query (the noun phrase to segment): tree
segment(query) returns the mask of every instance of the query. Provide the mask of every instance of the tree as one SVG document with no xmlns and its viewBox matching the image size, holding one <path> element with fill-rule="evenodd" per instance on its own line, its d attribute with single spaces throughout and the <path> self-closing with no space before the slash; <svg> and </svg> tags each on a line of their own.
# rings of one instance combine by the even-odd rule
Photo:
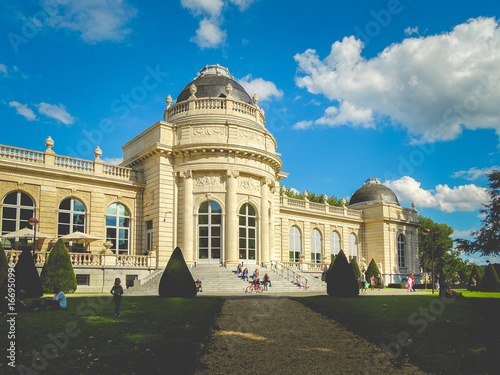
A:
<svg viewBox="0 0 500 375">
<path fill-rule="evenodd" d="M 0 286 L 2 286 L 8 275 L 8 261 L 3 246 L 0 241 Z"/>
<path fill-rule="evenodd" d="M 34 261 L 33 256 L 30 250 L 24 249 L 18 259 L 17 263 L 15 267 L 16 283 L 16 293 L 18 293 L 24 288 L 26 298 L 36 298 L 42 296 L 43 294 L 42 284 L 37 270 Z"/>
<path fill-rule="evenodd" d="M 486 268 L 484 276 L 479 287 L 479 290 L 485 292 L 495 292 L 500 291 L 500 280 L 492 264 L 489 264 Z"/>
<path fill-rule="evenodd" d="M 332 296 L 339 297 L 353 297 L 358 296 L 359 292 L 358 283 L 351 268 L 348 263 L 344 253 L 342 249 L 336 257 L 335 261 L 331 266 L 327 272 L 326 278 L 327 286 L 327 293 Z"/>
<path fill-rule="evenodd" d="M 446 252 L 443 256 L 443 265 L 442 274 L 446 280 L 452 284 L 458 283 L 466 285 L 469 276 L 470 267 L 467 261 L 465 261 L 460 257 L 461 253 L 459 250 L 453 249 Z"/>
<path fill-rule="evenodd" d="M 376 283 L 378 283 L 378 275 L 381 274 L 376 263 L 374 259 L 372 257 L 372 259 L 370 262 L 365 274 L 366 275 L 366 279 L 370 284 L 370 279 L 373 274 Z M 383 287 L 383 285 L 380 286 Z"/>
<path fill-rule="evenodd" d="M 468 254 L 476 252 L 480 252 L 484 256 L 500 254 L 500 172 L 497 170 L 487 175 L 490 181 L 488 193 L 490 197 L 490 202 L 484 206 L 485 208 L 480 210 L 481 214 L 485 215 L 480 229 L 476 231 L 472 232 L 472 237 L 476 238 L 472 241 L 464 239 L 456 239 L 458 249 Z"/>
<path fill-rule="evenodd" d="M 187 266 L 180 248 L 176 247 L 169 260 L 160 281 L 159 288 L 159 293 L 160 297 L 196 297 L 197 292 L 194 280 Z"/>
<path fill-rule="evenodd" d="M 358 265 L 356 259 L 356 257 L 353 257 L 350 263 L 350 266 L 353 271 L 354 275 L 357 281 L 360 277 L 360 273 L 361 273 Z"/>
<path fill-rule="evenodd" d="M 40 276 L 44 292 L 48 293 L 52 292 L 57 284 L 64 293 L 73 293 L 77 288 L 77 283 L 75 275 L 68 252 L 69 251 L 60 237 L 51 251 L 47 261 L 44 265 Z"/>
<path fill-rule="evenodd" d="M 427 272 L 431 272 L 432 268 L 432 253 L 434 253 L 434 275 L 440 275 L 443 273 L 444 263 L 444 257 L 447 252 L 453 248 L 453 241 L 451 237 L 454 229 L 445 224 L 436 223 L 431 219 L 419 215 L 418 219 L 419 219 L 420 226 L 418 230 L 419 248 L 419 259 L 421 267 Z M 430 229 L 429 233 L 424 232 L 425 229 Z"/>
</svg>

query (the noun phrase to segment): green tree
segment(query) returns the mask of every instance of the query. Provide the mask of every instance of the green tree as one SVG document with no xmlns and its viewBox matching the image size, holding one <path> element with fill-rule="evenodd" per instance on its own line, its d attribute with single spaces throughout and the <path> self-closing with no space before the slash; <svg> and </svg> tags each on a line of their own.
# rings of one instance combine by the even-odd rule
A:
<svg viewBox="0 0 500 375">
<path fill-rule="evenodd" d="M 365 274 L 367 282 L 370 283 L 370 279 L 373 274 L 375 281 L 376 285 L 377 284 L 378 280 L 378 275 L 380 274 L 380 270 L 379 270 L 377 265 L 374 259 L 372 257 L 372 259 L 370 262 Z"/>
<path fill-rule="evenodd" d="M 469 276 L 470 265 L 460 257 L 461 253 L 459 250 L 453 249 L 446 252 L 443 256 L 443 265 L 442 274 L 448 282 L 453 284 L 457 283 L 466 284 Z"/>
<path fill-rule="evenodd" d="M 479 287 L 479 290 L 485 292 L 495 292 L 500 291 L 500 280 L 492 264 L 489 264 L 486 268 L 483 278 Z"/>
<path fill-rule="evenodd" d="M 19 257 L 15 267 L 16 283 L 16 293 L 23 289 L 25 290 L 25 298 L 36 298 L 42 296 L 43 294 L 42 284 L 38 272 L 34 263 L 33 255 L 29 249 L 24 249 Z"/>
<path fill-rule="evenodd" d="M 475 264 L 472 264 L 472 265 L 467 282 L 466 286 L 472 286 L 472 278 L 474 275 L 476 282 L 476 286 L 479 286 L 482 278 L 479 270 Z"/>
<path fill-rule="evenodd" d="M 187 266 L 180 248 L 176 247 L 169 260 L 161 278 L 159 286 L 159 293 L 160 297 L 196 297 L 197 292 L 193 277 Z"/>
<path fill-rule="evenodd" d="M 356 260 L 356 257 L 353 257 L 350 263 L 351 268 L 353 271 L 354 275 L 356 279 L 359 279 L 360 277 L 361 272 L 360 271 L 359 266 Z"/>
<path fill-rule="evenodd" d="M 458 249 L 466 253 L 471 253 L 478 252 L 485 256 L 500 254 L 500 172 L 496 170 L 487 175 L 490 181 L 488 193 L 490 197 L 490 202 L 484 206 L 485 208 L 480 210 L 481 213 L 485 215 L 481 227 L 478 231 L 474 231 L 471 236 L 476 238 L 472 241 L 464 239 L 456 239 Z"/>
<path fill-rule="evenodd" d="M 331 266 L 327 272 L 326 278 L 327 286 L 327 293 L 332 296 L 339 297 L 353 297 L 358 296 L 359 292 L 358 282 L 355 277 L 353 270 L 352 270 L 342 249 L 336 257 L 335 261 Z"/>
<path fill-rule="evenodd" d="M 0 241 L 0 286 L 2 286 L 6 279 L 8 275 L 8 262 L 6 254 L 3 247 L 2 243 Z"/>
<path fill-rule="evenodd" d="M 53 291 L 57 284 L 64 293 L 73 293 L 77 288 L 77 283 L 74 271 L 68 252 L 69 251 L 60 237 L 54 246 L 48 257 L 47 261 L 44 265 L 40 276 L 44 292 L 49 293 Z"/>
<path fill-rule="evenodd" d="M 444 257 L 447 252 L 453 248 L 453 241 L 451 237 L 454 229 L 445 224 L 436 223 L 431 219 L 419 215 L 418 219 L 419 219 L 420 226 L 418 230 L 419 248 L 419 259 L 421 267 L 430 273 L 432 269 L 432 253 L 434 258 L 434 275 L 441 275 L 445 264 Z M 426 233 L 425 229 L 429 229 L 431 231 Z"/>
</svg>

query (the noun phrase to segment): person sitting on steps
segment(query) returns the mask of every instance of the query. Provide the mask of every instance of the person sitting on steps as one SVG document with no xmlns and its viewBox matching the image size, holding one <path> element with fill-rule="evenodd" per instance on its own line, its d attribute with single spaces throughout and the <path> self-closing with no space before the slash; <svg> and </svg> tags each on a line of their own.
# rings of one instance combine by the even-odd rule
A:
<svg viewBox="0 0 500 375">
<path fill-rule="evenodd" d="M 197 290 L 197 292 L 203 292 L 202 285 L 202 283 L 200 279 L 198 278 L 195 282 Z"/>
</svg>

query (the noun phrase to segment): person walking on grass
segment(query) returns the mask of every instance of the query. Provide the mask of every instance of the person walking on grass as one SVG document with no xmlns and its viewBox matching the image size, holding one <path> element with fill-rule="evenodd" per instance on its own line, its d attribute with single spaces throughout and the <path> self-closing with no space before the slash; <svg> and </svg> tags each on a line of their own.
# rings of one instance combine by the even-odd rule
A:
<svg viewBox="0 0 500 375">
<path fill-rule="evenodd" d="M 120 316 L 120 310 L 119 312 L 122 297 L 123 293 L 123 289 L 121 285 L 120 286 L 121 282 L 120 278 L 115 278 L 115 283 L 110 292 L 113 296 L 114 301 L 115 305 L 115 316 Z"/>
</svg>

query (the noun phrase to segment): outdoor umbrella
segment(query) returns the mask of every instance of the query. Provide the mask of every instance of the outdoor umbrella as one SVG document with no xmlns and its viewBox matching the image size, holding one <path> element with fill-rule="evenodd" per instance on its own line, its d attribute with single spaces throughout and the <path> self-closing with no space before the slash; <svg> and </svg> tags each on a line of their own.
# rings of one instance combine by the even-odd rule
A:
<svg viewBox="0 0 500 375">
<path fill-rule="evenodd" d="M 99 240 L 103 240 L 103 238 L 102 238 L 84 233 L 77 231 L 74 232 L 60 237 L 64 242 L 72 241 L 72 242 L 89 244 L 90 243 Z"/>
<path fill-rule="evenodd" d="M 5 238 L 33 238 L 34 236 L 34 230 L 26 227 L 20 230 L 8 233 L 1 236 L 0 237 Z M 36 233 L 36 237 L 42 239 L 48 238 L 52 238 L 53 236 L 52 235 L 48 235 L 37 231 Z"/>
</svg>

